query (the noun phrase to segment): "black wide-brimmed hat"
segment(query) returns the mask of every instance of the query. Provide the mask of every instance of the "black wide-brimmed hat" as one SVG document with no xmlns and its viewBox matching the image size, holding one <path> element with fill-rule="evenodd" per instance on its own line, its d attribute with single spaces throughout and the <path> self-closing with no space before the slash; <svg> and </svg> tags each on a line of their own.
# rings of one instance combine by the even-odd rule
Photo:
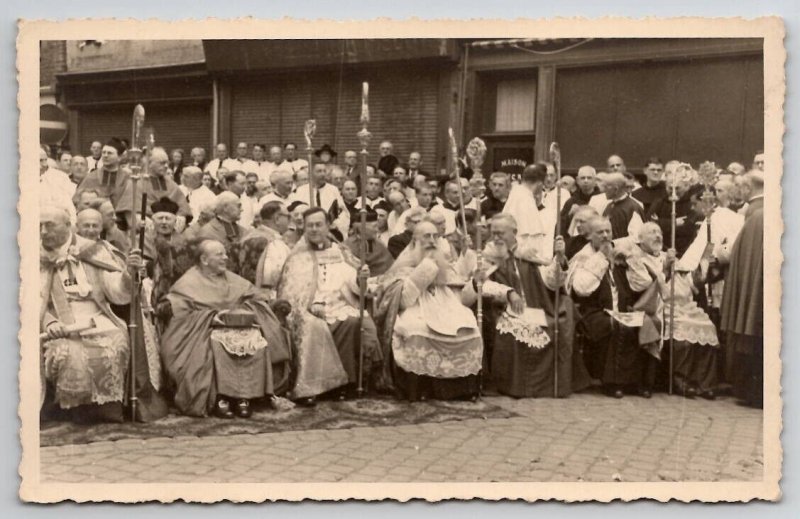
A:
<svg viewBox="0 0 800 519">
<path fill-rule="evenodd" d="M 337 155 L 336 151 L 335 151 L 331 148 L 329 144 L 326 143 L 319 149 L 315 151 L 315 155 L 320 158 L 321 153 L 324 152 L 328 152 L 331 156 L 332 157 L 336 157 Z"/>
<path fill-rule="evenodd" d="M 173 214 L 177 215 L 179 209 L 179 205 L 168 197 L 163 197 L 155 202 L 151 204 L 151 210 L 153 214 L 164 212 Z"/>
</svg>

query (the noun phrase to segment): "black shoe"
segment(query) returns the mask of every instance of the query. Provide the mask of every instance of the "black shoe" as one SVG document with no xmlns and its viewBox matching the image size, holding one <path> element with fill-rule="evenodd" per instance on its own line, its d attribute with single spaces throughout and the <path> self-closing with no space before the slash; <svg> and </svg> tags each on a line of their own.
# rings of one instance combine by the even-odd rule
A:
<svg viewBox="0 0 800 519">
<path fill-rule="evenodd" d="M 242 399 L 237 402 L 235 409 L 235 414 L 239 417 L 244 418 L 248 418 L 253 414 L 251 409 L 249 400 Z"/>
<path fill-rule="evenodd" d="M 624 397 L 624 392 L 620 389 L 616 389 L 611 393 L 609 394 L 613 397 L 617 399 L 620 399 Z"/>
<path fill-rule="evenodd" d="M 302 398 L 295 401 L 296 404 L 303 407 L 314 407 L 316 404 L 316 398 L 314 397 L 308 397 L 306 398 Z"/>
<path fill-rule="evenodd" d="M 695 388 L 691 387 L 686 387 L 684 391 L 684 395 L 683 396 L 688 399 L 694 399 L 697 395 L 697 391 Z"/>
<path fill-rule="evenodd" d="M 639 394 L 642 398 L 649 399 L 652 397 L 652 394 L 650 390 L 648 389 L 641 389 L 640 391 L 639 389 Z"/>
<path fill-rule="evenodd" d="M 215 416 L 225 419 L 234 419 L 234 414 L 230 408 L 230 404 L 228 400 L 220 398 L 215 406 L 214 411 Z"/>
<path fill-rule="evenodd" d="M 712 390 L 708 390 L 700 393 L 701 397 L 707 400 L 715 400 L 716 396 L 715 392 Z"/>
</svg>

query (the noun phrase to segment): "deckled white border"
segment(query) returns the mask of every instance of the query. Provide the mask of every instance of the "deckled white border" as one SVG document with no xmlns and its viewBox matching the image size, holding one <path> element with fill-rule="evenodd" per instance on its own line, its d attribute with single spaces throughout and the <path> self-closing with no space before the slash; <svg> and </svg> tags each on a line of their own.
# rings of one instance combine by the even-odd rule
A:
<svg viewBox="0 0 800 519">
<path fill-rule="evenodd" d="M 605 17 L 591 20 L 583 18 L 447 21 L 377 19 L 368 21 L 291 20 L 269 21 L 252 19 L 167 21 L 113 20 L 21 21 L 17 44 L 20 167 L 19 184 L 21 309 L 20 417 L 22 450 L 20 498 L 32 502 L 85 501 L 137 502 L 151 500 L 168 502 L 180 499 L 193 502 L 298 500 L 391 499 L 402 501 L 417 498 L 435 502 L 444 499 L 504 499 L 584 501 L 650 499 L 712 502 L 725 501 L 774 500 L 780 498 L 782 405 L 780 394 L 781 295 L 782 235 L 781 196 L 783 117 L 785 90 L 784 25 L 779 18 L 636 18 Z M 39 307 L 37 170 L 38 140 L 39 40 L 130 39 L 353 38 L 455 37 L 502 38 L 528 37 L 547 38 L 590 37 L 753 37 L 764 38 L 765 122 L 765 150 L 770 171 L 765 184 L 765 285 L 764 340 L 765 347 L 764 444 L 764 478 L 762 482 L 550 483 L 390 483 L 197 484 L 81 484 L 41 483 L 39 479 L 39 349 L 37 316 Z"/>
</svg>

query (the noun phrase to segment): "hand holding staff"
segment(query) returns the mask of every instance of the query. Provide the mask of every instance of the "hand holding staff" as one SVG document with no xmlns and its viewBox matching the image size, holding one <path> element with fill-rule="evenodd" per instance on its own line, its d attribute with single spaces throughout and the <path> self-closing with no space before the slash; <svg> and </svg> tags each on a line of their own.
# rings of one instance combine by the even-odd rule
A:
<svg viewBox="0 0 800 519">
<path fill-rule="evenodd" d="M 313 158 L 314 154 L 313 139 L 316 129 L 316 122 L 314 119 L 310 119 L 305 122 L 304 130 L 304 134 L 306 141 L 306 146 L 308 166 L 310 205 L 311 208 L 316 207 L 315 184 L 313 177 Z"/>
</svg>

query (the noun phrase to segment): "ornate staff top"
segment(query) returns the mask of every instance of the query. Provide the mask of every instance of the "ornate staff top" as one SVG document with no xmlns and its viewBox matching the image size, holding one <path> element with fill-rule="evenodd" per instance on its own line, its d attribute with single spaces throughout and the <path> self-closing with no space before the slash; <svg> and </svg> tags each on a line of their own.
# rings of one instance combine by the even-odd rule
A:
<svg viewBox="0 0 800 519">
<path fill-rule="evenodd" d="M 367 127 L 369 123 L 370 119 L 368 101 L 369 84 L 366 82 L 362 82 L 362 100 L 360 121 L 362 125 L 362 128 L 357 135 L 363 150 L 366 150 L 371 139 L 371 132 L 368 131 Z"/>
<path fill-rule="evenodd" d="M 558 143 L 554 141 L 550 144 L 549 153 L 551 161 L 557 168 L 561 166 L 561 156 L 560 147 Z"/>
<path fill-rule="evenodd" d="M 476 137 L 471 140 L 467 146 L 466 153 L 471 167 L 476 175 L 480 174 L 480 168 L 484 162 L 487 151 L 485 143 L 481 138 Z"/>
<path fill-rule="evenodd" d="M 304 131 L 304 135 L 306 140 L 307 148 L 313 148 L 313 139 L 316 129 L 316 123 L 315 119 L 310 119 L 305 122 Z"/>
<path fill-rule="evenodd" d="M 704 186 L 704 191 L 700 199 L 701 210 L 708 219 L 713 212 L 716 200 L 716 196 L 711 190 L 717 180 L 717 169 L 714 162 L 706 161 L 699 166 L 698 173 L 699 180 Z"/>
</svg>

